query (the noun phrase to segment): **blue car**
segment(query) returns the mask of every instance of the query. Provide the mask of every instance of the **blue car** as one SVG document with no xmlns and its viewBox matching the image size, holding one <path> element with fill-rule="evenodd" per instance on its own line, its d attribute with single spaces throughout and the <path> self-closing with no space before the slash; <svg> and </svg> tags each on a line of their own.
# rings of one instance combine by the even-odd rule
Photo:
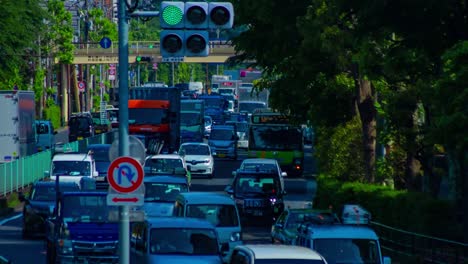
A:
<svg viewBox="0 0 468 264">
<path fill-rule="evenodd" d="M 208 139 L 208 143 L 212 151 L 212 156 L 220 158 L 229 158 L 237 161 L 237 151 L 238 147 L 237 145 L 239 138 L 235 126 L 229 125 L 213 125 L 210 135 Z"/>
</svg>

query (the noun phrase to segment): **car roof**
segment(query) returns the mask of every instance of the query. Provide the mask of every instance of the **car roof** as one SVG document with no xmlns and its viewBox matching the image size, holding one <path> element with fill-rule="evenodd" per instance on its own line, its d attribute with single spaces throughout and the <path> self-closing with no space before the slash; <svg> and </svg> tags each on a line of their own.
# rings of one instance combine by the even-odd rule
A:
<svg viewBox="0 0 468 264">
<path fill-rule="evenodd" d="M 208 221 L 203 219 L 194 218 L 186 217 L 153 217 L 147 219 L 148 224 L 153 228 L 198 228 L 211 229 L 215 229 L 214 225 Z"/>
<path fill-rule="evenodd" d="M 34 183 L 34 186 L 47 186 L 54 187 L 56 186 L 56 182 L 54 181 L 38 181 Z M 73 182 L 59 181 L 59 185 L 62 186 L 73 186 L 80 187 L 75 183 L 77 182 Z"/>
<path fill-rule="evenodd" d="M 242 162 L 242 164 L 247 164 L 245 163 L 253 164 L 251 163 L 258 164 L 277 164 L 277 160 L 273 159 L 265 158 L 247 158 L 249 159 L 244 159 Z"/>
<path fill-rule="evenodd" d="M 309 248 L 298 246 L 287 245 L 269 244 L 247 244 L 235 247 L 251 251 L 254 255 L 256 259 L 286 259 L 284 258 L 293 259 L 302 259 L 319 260 L 323 260 L 322 256 L 313 250 Z"/>
<path fill-rule="evenodd" d="M 233 130 L 234 128 L 234 126 L 230 125 L 214 125 L 212 128 L 212 130 L 220 129 L 221 130 Z"/>
<path fill-rule="evenodd" d="M 74 154 L 68 153 L 57 153 L 59 154 L 55 154 L 52 160 L 53 161 L 90 161 L 92 158 L 92 156 L 85 153 L 72 153 Z"/>
<path fill-rule="evenodd" d="M 377 240 L 378 238 L 377 234 L 369 227 L 365 225 L 360 225 L 338 224 L 332 224 L 330 225 L 312 225 L 307 229 L 312 231 L 312 235 L 313 239 L 336 239 L 340 238 L 359 239 L 373 239 Z"/>
<path fill-rule="evenodd" d="M 188 204 L 235 204 L 234 200 L 228 195 L 223 193 L 205 192 L 188 192 L 184 193 L 180 193 L 178 198 L 180 197 L 184 199 L 190 203 Z"/>
<path fill-rule="evenodd" d="M 147 183 L 172 183 L 183 184 L 187 184 L 187 180 L 186 177 L 174 176 L 163 175 L 159 176 L 155 175 L 156 176 L 145 176 L 144 178 L 144 182 Z"/>
<path fill-rule="evenodd" d="M 147 159 L 183 159 L 180 155 L 176 154 L 158 154 L 156 155 L 152 155 L 147 157 Z"/>
<path fill-rule="evenodd" d="M 197 142 L 187 142 L 182 144 L 179 146 L 193 145 L 206 146 L 208 147 L 209 145 L 205 143 Z"/>
</svg>

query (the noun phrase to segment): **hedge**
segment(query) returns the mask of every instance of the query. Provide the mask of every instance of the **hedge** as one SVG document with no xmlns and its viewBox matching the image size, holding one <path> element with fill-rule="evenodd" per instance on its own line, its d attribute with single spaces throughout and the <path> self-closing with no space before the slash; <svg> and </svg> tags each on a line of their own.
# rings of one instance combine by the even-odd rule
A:
<svg viewBox="0 0 468 264">
<path fill-rule="evenodd" d="M 457 222 L 456 215 L 456 208 L 454 203 L 450 201 L 440 200 L 433 198 L 427 194 L 423 193 L 393 190 L 389 187 L 378 185 L 349 182 L 343 183 L 320 174 L 317 178 L 317 190 L 314 202 L 314 207 L 319 208 L 339 208 L 344 204 L 358 203 L 371 212 L 373 221 L 408 231 L 451 240 L 459 241 L 463 241 L 462 231 L 463 227 L 461 223 Z"/>
</svg>

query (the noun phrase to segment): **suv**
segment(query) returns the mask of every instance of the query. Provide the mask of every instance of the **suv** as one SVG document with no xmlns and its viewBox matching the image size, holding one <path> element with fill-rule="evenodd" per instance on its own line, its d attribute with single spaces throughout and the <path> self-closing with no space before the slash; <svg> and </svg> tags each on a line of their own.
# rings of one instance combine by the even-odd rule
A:
<svg viewBox="0 0 468 264">
<path fill-rule="evenodd" d="M 79 113 L 75 114 L 72 114 L 68 122 L 69 130 L 69 142 L 71 142 L 84 139 L 85 138 L 94 136 L 95 131 L 94 126 L 93 120 L 90 114 L 88 113 Z"/>
<path fill-rule="evenodd" d="M 208 141 L 208 143 L 211 148 L 213 152 L 213 156 L 221 158 L 230 158 L 237 161 L 237 142 L 239 138 L 236 131 L 235 126 L 229 125 L 216 125 L 212 127 Z"/>
<path fill-rule="evenodd" d="M 241 245 L 236 247 L 228 264 L 255 264 L 260 263 L 277 264 L 286 263 L 317 264 L 327 264 L 327 261 L 320 254 L 315 251 L 305 247 L 280 245 L 262 244 L 249 244 L 245 245 Z"/>
<path fill-rule="evenodd" d="M 284 189 L 284 183 L 282 178 L 273 170 L 261 170 L 258 168 L 254 169 L 238 169 L 231 185 L 228 185 L 224 190 L 233 197 L 240 211 L 242 218 L 255 217 L 264 218 L 270 225 L 284 210 L 284 197 L 286 193 Z"/>
</svg>

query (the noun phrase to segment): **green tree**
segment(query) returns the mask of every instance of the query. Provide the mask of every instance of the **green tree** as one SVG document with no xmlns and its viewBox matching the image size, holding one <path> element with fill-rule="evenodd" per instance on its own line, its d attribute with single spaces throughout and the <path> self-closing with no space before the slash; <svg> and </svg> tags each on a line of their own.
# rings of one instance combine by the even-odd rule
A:
<svg viewBox="0 0 468 264">
<path fill-rule="evenodd" d="M 89 31 L 89 42 L 99 42 L 103 37 L 107 37 L 114 41 L 118 41 L 118 34 L 117 25 L 110 20 L 104 16 L 104 10 L 96 8 L 93 8 L 88 11 L 89 21 L 93 27 Z"/>
<path fill-rule="evenodd" d="M 21 89 L 25 89 L 30 80 L 33 76 L 34 67 L 32 66 L 37 62 L 34 58 L 34 51 L 37 50 L 37 43 L 38 37 L 41 33 L 43 28 L 43 20 L 45 13 L 43 9 L 40 5 L 42 1 L 34 0 L 36 1 L 19 0 L 17 1 L 2 1 L 0 8 L 0 32 L 3 32 L 0 35 L 0 86 L 4 89 L 12 89 L 11 84 L 16 85 Z"/>
</svg>

